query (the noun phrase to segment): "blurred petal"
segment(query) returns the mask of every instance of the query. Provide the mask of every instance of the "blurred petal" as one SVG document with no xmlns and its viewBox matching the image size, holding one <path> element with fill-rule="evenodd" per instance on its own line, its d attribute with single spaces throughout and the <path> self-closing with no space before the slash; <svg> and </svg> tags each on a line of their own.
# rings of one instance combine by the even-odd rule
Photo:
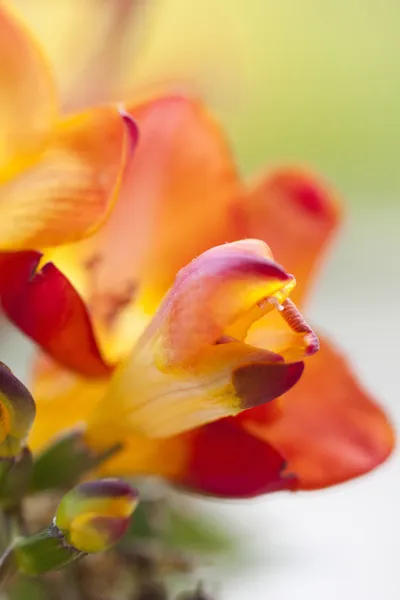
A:
<svg viewBox="0 0 400 600">
<path fill-rule="evenodd" d="M 44 57 L 27 29 L 3 2 L 0 7 L 0 176 L 0 184 L 30 163 L 34 154 L 41 151 L 53 126 L 56 115 L 56 105 L 55 88 L 51 73 Z"/>
<path fill-rule="evenodd" d="M 271 492 L 292 489 L 295 484 L 294 478 L 284 474 L 286 464 L 283 458 L 273 447 L 242 429 L 233 419 L 224 419 L 207 425 L 187 434 L 187 452 L 188 458 L 184 470 L 176 476 L 175 483 L 197 493 L 228 498 L 249 498 Z"/>
<path fill-rule="evenodd" d="M 282 357 L 267 351 L 252 347 L 230 336 L 238 320 L 242 334 L 252 320 L 273 309 L 273 305 L 263 302 L 268 297 L 284 297 L 294 284 L 293 278 L 269 258 L 269 248 L 262 242 L 255 240 L 247 240 L 213 248 L 204 253 L 181 271 L 159 310 L 127 360 L 120 365 L 112 379 L 109 390 L 90 421 L 88 434 L 93 445 L 111 445 L 133 433 L 156 437 L 170 436 L 214 420 L 231 415 L 279 396 L 297 382 L 303 370 L 303 362 L 285 363 Z"/>
<path fill-rule="evenodd" d="M 56 360 L 67 368 L 90 377 L 104 377 L 110 374 L 110 367 L 105 364 L 100 354 L 87 310 L 81 298 L 63 274 L 50 262 L 36 272 L 41 258 L 41 253 L 28 251 L 0 255 L 0 284 L 1 300 L 4 311 L 14 324 Z"/>
<path fill-rule="evenodd" d="M 181 472 L 185 470 L 187 462 L 188 443 L 185 436 L 177 436 L 161 439 L 154 438 L 138 435 L 131 435 L 124 440 L 124 445 L 122 450 L 100 465 L 98 471 L 101 476 L 158 476 L 172 480 L 178 477 Z M 90 438 L 85 441 L 90 444 Z"/>
<path fill-rule="evenodd" d="M 108 214 L 119 190 L 122 175 L 136 142 L 137 132 L 136 126 L 129 116 L 112 107 L 100 107 L 66 119 L 60 123 L 52 139 L 37 161 L 21 174 L 1 187 L 0 194 L 0 248 L 4 250 L 15 250 L 33 247 L 44 247 L 68 243 L 88 236 L 102 223 Z"/>
<path fill-rule="evenodd" d="M 325 249 L 339 223 L 339 209 L 332 191 L 313 174 L 294 168 L 283 168 L 272 172 L 258 182 L 237 207 L 236 220 L 240 237 L 255 237 L 266 241 L 270 247 L 276 260 L 297 277 L 297 285 L 291 297 L 298 304 L 310 287 L 311 279 Z"/>
<path fill-rule="evenodd" d="M 126 64 L 125 57 L 127 37 L 138 39 L 144 29 L 143 17 L 144 5 L 136 0 L 117 0 L 113 2 L 97 2 L 96 11 L 89 5 L 89 16 L 87 11 L 77 17 L 85 23 L 85 17 L 95 21 L 98 16 L 102 17 L 103 27 L 93 26 L 94 40 L 85 37 L 85 50 L 91 49 L 80 63 L 72 82 L 66 91 L 64 105 L 64 110 L 71 111 L 79 110 L 84 106 L 92 106 L 104 102 L 108 102 L 118 97 L 129 97 L 131 93 L 132 80 L 129 87 L 125 77 L 123 84 L 123 93 L 121 93 L 121 68 Z M 77 5 L 72 7 L 76 21 Z M 79 4 L 79 10 L 88 8 Z M 100 34 L 94 34 L 100 30 Z"/>
<path fill-rule="evenodd" d="M 229 498 L 246 498 L 284 489 L 292 489 L 295 484 L 294 478 L 284 474 L 286 464 L 280 454 L 267 443 L 255 437 L 240 426 L 235 420 L 228 418 L 204 426 L 182 435 L 164 439 L 155 439 L 131 436 L 121 452 L 102 465 L 100 470 L 101 474 L 131 475 L 158 475 L 187 490 L 201 494 Z"/>
<path fill-rule="evenodd" d="M 49 444 L 53 438 L 74 427 L 84 423 L 106 392 L 108 382 L 107 378 L 97 379 L 87 379 L 65 370 L 59 365 L 41 355 L 35 362 L 31 387 L 36 403 L 36 418 L 29 439 L 29 446 L 34 452 L 41 450 Z"/>
<path fill-rule="evenodd" d="M 154 310 L 173 281 L 176 273 L 195 256 L 214 245 L 233 238 L 227 231 L 226 210 L 238 190 L 238 178 L 227 143 L 219 127 L 200 102 L 180 97 L 166 97 L 128 108 L 140 128 L 140 141 L 119 199 L 107 224 L 93 240 L 93 253 L 101 255 L 101 264 L 98 271 L 98 290 L 111 291 L 122 286 L 127 281 L 139 282 L 144 288 L 141 292 Z"/>
<path fill-rule="evenodd" d="M 240 417 L 248 431 L 272 444 L 284 456 L 288 463 L 287 470 L 299 479 L 299 489 L 317 489 L 342 482 L 368 472 L 383 462 L 392 453 L 394 442 L 394 433 L 385 414 L 360 387 L 343 358 L 327 341 L 323 340 L 320 352 L 310 360 L 300 382 L 280 400 L 280 412 L 271 421 L 261 407 L 249 411 Z"/>
</svg>

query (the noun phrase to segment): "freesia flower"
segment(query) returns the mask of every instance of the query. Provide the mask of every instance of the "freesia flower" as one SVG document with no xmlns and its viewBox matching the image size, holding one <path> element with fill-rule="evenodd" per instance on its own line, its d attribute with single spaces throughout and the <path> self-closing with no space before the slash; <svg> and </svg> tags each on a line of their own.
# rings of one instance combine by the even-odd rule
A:
<svg viewBox="0 0 400 600">
<path fill-rule="evenodd" d="M 0 250 L 6 251 L 37 247 L 47 247 L 79 240 L 94 232 L 106 218 L 116 197 L 124 168 L 136 139 L 136 126 L 127 114 L 112 106 L 102 106 L 68 117 L 60 117 L 55 83 L 45 58 L 25 27 L 2 3 L 0 7 L 0 215 Z"/>
<path fill-rule="evenodd" d="M 89 240 L 45 253 L 41 264 L 38 252 L 23 252 L 5 259 L 2 266 L 4 277 L 3 306 L 10 318 L 45 350 L 36 363 L 33 391 L 38 411 L 30 443 L 37 451 L 66 429 L 83 423 L 86 443 L 93 450 L 103 450 L 119 441 L 123 449 L 102 466 L 106 475 L 155 474 L 198 492 L 228 497 L 246 497 L 281 489 L 314 489 L 342 482 L 372 470 L 389 456 L 393 446 L 393 432 L 384 413 L 357 382 L 343 357 L 323 336 L 318 350 L 318 339 L 293 302 L 303 307 L 316 267 L 339 222 L 339 212 L 331 191 L 311 174 L 290 168 L 273 171 L 249 186 L 240 181 L 222 131 L 200 103 L 190 99 L 171 97 L 150 101 L 129 110 L 140 125 L 141 140 L 118 201 L 107 223 Z"/>
</svg>

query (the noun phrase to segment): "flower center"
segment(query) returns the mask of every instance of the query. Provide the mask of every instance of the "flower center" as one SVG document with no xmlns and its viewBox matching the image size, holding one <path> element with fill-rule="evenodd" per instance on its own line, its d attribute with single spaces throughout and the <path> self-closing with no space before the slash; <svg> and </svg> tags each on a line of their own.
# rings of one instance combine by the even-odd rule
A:
<svg viewBox="0 0 400 600">
<path fill-rule="evenodd" d="M 91 311 L 95 318 L 99 321 L 108 329 L 112 328 L 122 310 L 128 306 L 134 299 L 137 288 L 136 283 L 132 280 L 120 281 L 112 290 L 107 283 L 104 287 L 102 280 L 103 278 L 101 273 L 103 260 L 100 254 L 96 254 L 84 263 L 89 277 L 89 286 L 91 290 L 90 299 L 88 303 Z"/>
</svg>

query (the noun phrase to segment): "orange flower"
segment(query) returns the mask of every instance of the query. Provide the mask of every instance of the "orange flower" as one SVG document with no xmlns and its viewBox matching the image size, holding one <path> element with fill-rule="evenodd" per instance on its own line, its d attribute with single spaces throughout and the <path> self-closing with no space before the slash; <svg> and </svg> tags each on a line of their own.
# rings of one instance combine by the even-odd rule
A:
<svg viewBox="0 0 400 600">
<path fill-rule="evenodd" d="M 128 115 L 111 106 L 98 107 L 76 115 L 60 118 L 54 80 L 45 59 L 37 45 L 16 17 L 2 4 L 0 8 L 0 192 L 0 251 L 37 247 L 47 247 L 79 240 L 94 232 L 108 215 L 120 185 L 122 173 L 136 139 L 136 126 Z"/>
<path fill-rule="evenodd" d="M 107 223 L 92 239 L 47 253 L 45 259 L 55 261 L 38 270 L 40 254 L 23 252 L 4 260 L 3 306 L 11 319 L 57 361 L 41 356 L 35 368 L 34 390 L 38 413 L 30 443 L 38 450 L 60 431 L 85 421 L 85 439 L 90 448 L 101 450 L 119 441 L 124 448 L 101 467 L 104 474 L 157 474 L 189 489 L 220 496 L 246 497 L 281 489 L 311 489 L 336 484 L 371 470 L 387 458 L 393 448 L 393 432 L 384 414 L 358 385 L 342 357 L 324 340 L 318 354 L 308 360 L 303 378 L 303 359 L 318 350 L 318 339 L 291 300 L 303 304 L 315 266 L 339 221 L 338 211 L 330 191 L 313 176 L 293 168 L 266 174 L 258 184 L 247 187 L 240 182 L 221 130 L 199 102 L 171 96 L 131 108 L 141 130 L 141 140 L 118 201 Z M 267 245 L 265 240 L 285 269 L 275 262 Z"/>
</svg>

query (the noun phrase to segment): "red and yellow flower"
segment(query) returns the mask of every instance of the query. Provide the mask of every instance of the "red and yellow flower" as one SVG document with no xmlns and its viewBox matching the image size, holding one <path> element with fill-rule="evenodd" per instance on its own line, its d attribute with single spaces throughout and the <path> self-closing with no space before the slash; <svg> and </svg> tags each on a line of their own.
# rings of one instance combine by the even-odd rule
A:
<svg viewBox="0 0 400 600">
<path fill-rule="evenodd" d="M 15 252 L 1 258 L 0 290 L 5 313 L 44 350 L 36 362 L 33 389 L 38 411 L 30 442 L 35 451 L 47 445 L 61 431 L 83 424 L 86 443 L 92 450 L 105 450 L 119 442 L 123 449 L 104 464 L 101 472 L 108 475 L 155 474 L 198 492 L 229 497 L 246 497 L 281 489 L 314 489 L 338 483 L 368 472 L 387 458 L 393 448 L 393 433 L 385 415 L 355 380 L 345 361 L 326 339 L 319 340 L 296 306 L 303 306 L 316 265 L 340 220 L 331 191 L 311 174 L 290 168 L 274 171 L 249 186 L 241 182 L 221 130 L 199 101 L 180 97 L 167 97 L 128 107 L 142 134 L 133 162 L 126 167 L 117 203 L 109 210 L 110 202 L 92 202 L 91 193 L 81 195 L 79 204 L 67 202 L 76 218 L 63 217 L 63 223 L 47 218 L 49 212 L 35 204 L 40 231 L 29 232 L 15 220 L 12 236 L 0 236 L 0 248 L 16 250 L 36 246 L 44 250 Z M 59 183 L 60 195 L 50 194 L 56 214 L 58 205 L 64 206 L 65 188 Z M 127 162 L 119 155 L 111 196 Z M 93 237 L 64 246 L 91 233 L 107 214 L 108 218 Z M 95 150 L 108 147 L 107 139 L 96 138 Z M 102 163 L 94 161 L 96 178 L 103 175 Z M 106 135 L 107 127 L 99 124 L 98 135 Z M 22 32 L 10 18 L 10 30 Z M 25 181 L 23 190 L 38 189 Z M 103 209 L 90 212 L 94 205 Z"/>
</svg>

